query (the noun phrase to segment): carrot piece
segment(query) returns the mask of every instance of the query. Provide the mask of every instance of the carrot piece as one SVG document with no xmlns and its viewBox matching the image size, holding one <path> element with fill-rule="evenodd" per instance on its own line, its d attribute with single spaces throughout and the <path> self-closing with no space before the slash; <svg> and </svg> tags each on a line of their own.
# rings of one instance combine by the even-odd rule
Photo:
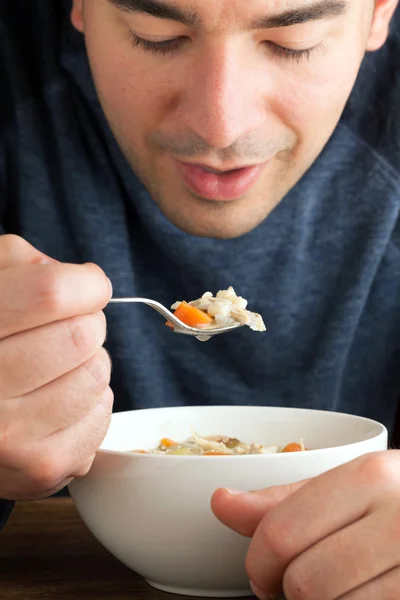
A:
<svg viewBox="0 0 400 600">
<path fill-rule="evenodd" d="M 172 440 L 168 438 L 163 438 L 160 443 L 160 446 L 163 446 L 169 448 L 177 445 L 177 443 Z"/>
<path fill-rule="evenodd" d="M 300 444 L 296 443 L 290 443 L 283 448 L 281 452 L 297 452 L 302 451 L 302 448 Z"/>
<path fill-rule="evenodd" d="M 187 325 L 192 327 L 196 327 L 200 325 L 204 325 L 211 324 L 214 318 L 204 311 L 197 308 L 186 303 L 187 302 L 182 302 L 174 312 L 174 315 L 180 320 Z M 165 324 L 173 329 L 173 326 L 171 322 L 167 321 Z"/>
<path fill-rule="evenodd" d="M 230 455 L 227 453 L 217 451 L 211 451 L 203 453 L 203 456 L 226 456 Z"/>
</svg>

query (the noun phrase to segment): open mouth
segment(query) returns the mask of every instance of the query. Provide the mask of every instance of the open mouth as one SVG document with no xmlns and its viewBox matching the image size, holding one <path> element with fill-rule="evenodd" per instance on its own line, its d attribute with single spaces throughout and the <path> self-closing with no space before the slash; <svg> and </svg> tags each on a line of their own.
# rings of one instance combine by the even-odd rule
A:
<svg viewBox="0 0 400 600">
<path fill-rule="evenodd" d="M 232 173 L 243 170 L 246 167 L 240 167 L 232 169 L 226 170 L 220 170 L 200 165 L 198 165 L 202 170 L 208 173 L 212 173 L 223 176 L 224 175 Z"/>
<path fill-rule="evenodd" d="M 206 199 L 220 201 L 227 201 L 239 199 L 249 192 L 258 180 L 268 161 L 261 164 L 241 167 L 228 170 L 219 170 L 203 165 L 195 165 L 176 160 L 175 161 L 178 171 L 185 185 L 190 191 L 196 195 Z"/>
</svg>

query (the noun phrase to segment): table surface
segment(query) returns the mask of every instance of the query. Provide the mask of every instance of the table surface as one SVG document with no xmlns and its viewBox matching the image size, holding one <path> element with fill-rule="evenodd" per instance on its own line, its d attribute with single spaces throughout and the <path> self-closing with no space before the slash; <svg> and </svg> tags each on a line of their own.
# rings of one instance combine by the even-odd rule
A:
<svg viewBox="0 0 400 600">
<path fill-rule="evenodd" d="M 17 503 L 12 516 L 0 535 L 0 600 L 7 600 L 93 600 L 182 600 L 182 596 L 167 594 L 152 588 L 139 576 L 126 567 L 105 550 L 89 531 L 78 514 L 70 498 L 52 498 L 31 503 Z"/>
</svg>

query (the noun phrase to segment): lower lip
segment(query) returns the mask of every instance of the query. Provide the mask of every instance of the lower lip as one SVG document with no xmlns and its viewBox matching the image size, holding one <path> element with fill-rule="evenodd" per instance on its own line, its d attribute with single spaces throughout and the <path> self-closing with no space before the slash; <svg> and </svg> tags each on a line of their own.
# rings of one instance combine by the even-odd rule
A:
<svg viewBox="0 0 400 600">
<path fill-rule="evenodd" d="M 192 165 L 176 160 L 177 168 L 185 184 L 194 194 L 206 199 L 221 201 L 235 200 L 240 198 L 250 191 L 260 176 L 267 163 L 263 163 L 259 165 L 251 166 L 220 174 L 209 172 L 196 165 Z"/>
</svg>

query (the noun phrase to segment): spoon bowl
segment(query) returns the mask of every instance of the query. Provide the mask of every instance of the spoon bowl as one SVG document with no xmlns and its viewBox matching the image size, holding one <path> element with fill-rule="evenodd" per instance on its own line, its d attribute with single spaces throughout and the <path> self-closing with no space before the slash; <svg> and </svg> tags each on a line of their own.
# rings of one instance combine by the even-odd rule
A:
<svg viewBox="0 0 400 600">
<path fill-rule="evenodd" d="M 233 331 L 243 326 L 244 325 L 240 323 L 223 327 L 212 327 L 208 326 L 198 327 L 192 327 L 187 325 L 175 316 L 172 312 L 159 302 L 151 299 L 139 297 L 127 297 L 125 298 L 114 298 L 109 301 L 110 304 L 123 303 L 141 303 L 151 307 L 164 317 L 168 321 L 173 325 L 173 332 L 180 334 L 195 337 L 200 341 L 206 341 L 215 336 Z"/>
</svg>

